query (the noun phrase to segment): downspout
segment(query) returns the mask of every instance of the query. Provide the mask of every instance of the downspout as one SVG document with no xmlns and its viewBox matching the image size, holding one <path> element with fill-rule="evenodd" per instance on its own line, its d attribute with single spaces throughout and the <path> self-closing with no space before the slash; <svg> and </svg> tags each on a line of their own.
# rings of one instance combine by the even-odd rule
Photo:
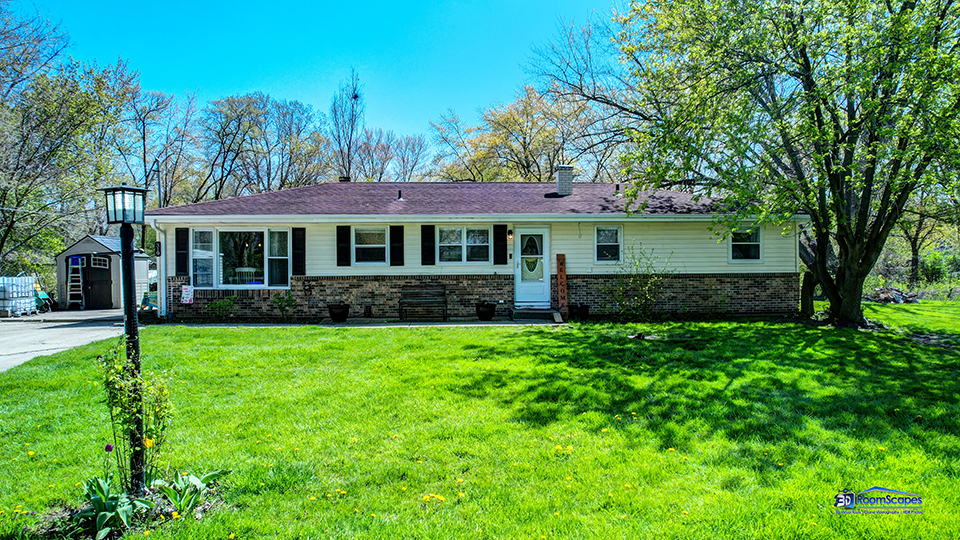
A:
<svg viewBox="0 0 960 540">
<path fill-rule="evenodd" d="M 150 222 L 150 226 L 159 233 L 161 254 L 158 263 L 158 274 L 157 295 L 160 317 L 166 317 L 167 313 L 167 301 L 166 294 L 167 290 L 166 275 L 166 260 L 167 256 L 166 241 L 166 233 L 157 223 L 154 217 Z"/>
</svg>

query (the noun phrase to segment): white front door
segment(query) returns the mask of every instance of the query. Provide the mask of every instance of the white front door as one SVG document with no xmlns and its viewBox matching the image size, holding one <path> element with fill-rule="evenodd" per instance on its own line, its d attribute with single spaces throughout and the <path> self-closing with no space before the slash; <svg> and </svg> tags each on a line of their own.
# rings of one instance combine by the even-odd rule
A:
<svg viewBox="0 0 960 540">
<path fill-rule="evenodd" d="M 551 305 L 551 286 L 549 236 L 549 227 L 517 227 L 515 233 L 514 255 L 515 271 L 515 305 L 519 308 L 538 308 L 549 309 Z"/>
</svg>

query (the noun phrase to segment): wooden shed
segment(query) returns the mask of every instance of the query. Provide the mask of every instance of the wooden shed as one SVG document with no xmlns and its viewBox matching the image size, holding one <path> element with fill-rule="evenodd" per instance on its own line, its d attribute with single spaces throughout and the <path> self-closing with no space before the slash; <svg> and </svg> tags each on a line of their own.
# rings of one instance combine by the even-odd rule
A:
<svg viewBox="0 0 960 540">
<path fill-rule="evenodd" d="M 58 293 L 57 298 L 59 309 L 82 309 L 86 310 L 122 308 L 121 241 L 119 237 L 88 235 L 80 240 L 56 256 Z M 138 250 L 135 255 L 135 276 L 136 300 L 139 304 L 144 292 L 148 290 L 148 272 L 150 257 Z"/>
</svg>

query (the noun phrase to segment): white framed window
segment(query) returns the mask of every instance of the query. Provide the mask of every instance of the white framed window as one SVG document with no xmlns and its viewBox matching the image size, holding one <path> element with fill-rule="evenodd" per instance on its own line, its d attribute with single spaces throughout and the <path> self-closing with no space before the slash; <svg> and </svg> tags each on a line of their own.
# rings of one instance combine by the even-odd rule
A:
<svg viewBox="0 0 960 540">
<path fill-rule="evenodd" d="M 281 286 L 285 287 L 289 285 L 290 267 L 290 251 L 289 234 L 287 230 L 278 230 L 272 229 L 268 231 L 268 286 Z"/>
<path fill-rule="evenodd" d="M 190 248 L 193 287 L 202 288 L 224 288 L 228 289 L 282 287 L 290 286 L 290 256 L 289 229 L 192 229 Z"/>
<path fill-rule="evenodd" d="M 191 250 L 193 287 L 214 287 L 214 231 L 194 229 L 192 232 L 192 248 Z"/>
<path fill-rule="evenodd" d="M 595 262 L 599 264 L 614 264 L 621 262 L 622 244 L 622 226 L 596 226 L 595 231 Z"/>
<path fill-rule="evenodd" d="M 105 269 L 109 268 L 109 258 L 100 256 L 93 255 L 91 258 L 91 267 L 96 268 L 100 268 Z"/>
<path fill-rule="evenodd" d="M 438 226 L 437 259 L 441 263 L 447 262 L 458 263 L 489 263 L 491 255 L 491 227 L 456 226 Z"/>
<path fill-rule="evenodd" d="M 386 227 L 355 227 L 353 230 L 353 264 L 386 264 L 387 260 L 387 253 L 388 235 Z"/>
<path fill-rule="evenodd" d="M 729 262 L 737 263 L 748 262 L 757 263 L 761 262 L 761 232 L 759 228 L 752 231 L 733 231 L 729 239 Z"/>
</svg>

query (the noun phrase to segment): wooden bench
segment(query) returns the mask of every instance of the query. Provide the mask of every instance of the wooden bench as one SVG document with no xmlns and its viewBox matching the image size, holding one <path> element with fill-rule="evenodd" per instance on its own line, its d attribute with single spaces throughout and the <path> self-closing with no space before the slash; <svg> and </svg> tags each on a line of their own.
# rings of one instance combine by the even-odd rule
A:
<svg viewBox="0 0 960 540">
<path fill-rule="evenodd" d="M 447 321 L 447 306 L 445 285 L 441 284 L 419 284 L 417 285 L 403 285 L 401 292 L 399 303 L 399 314 L 401 320 L 405 320 L 409 315 L 410 310 L 420 311 L 421 310 L 435 310 L 440 309 L 443 321 Z"/>
</svg>

